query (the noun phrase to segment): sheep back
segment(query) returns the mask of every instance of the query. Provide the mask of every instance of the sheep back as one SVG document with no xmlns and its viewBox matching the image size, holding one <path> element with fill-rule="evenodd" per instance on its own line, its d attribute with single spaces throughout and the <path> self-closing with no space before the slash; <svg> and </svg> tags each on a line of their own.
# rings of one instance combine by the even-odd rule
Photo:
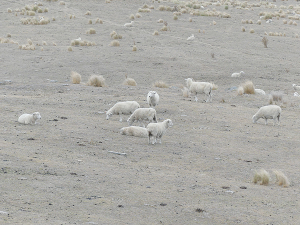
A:
<svg viewBox="0 0 300 225">
<path fill-rule="evenodd" d="M 135 101 L 126 101 L 124 102 L 118 102 L 106 112 L 107 117 L 105 118 L 108 119 L 109 119 L 109 117 L 115 114 L 123 114 L 127 115 L 132 113 L 141 106 Z"/>
<path fill-rule="evenodd" d="M 157 122 L 156 114 L 156 110 L 152 108 L 139 108 L 137 109 L 136 109 L 128 119 L 129 120 L 127 120 L 130 126 L 131 126 L 134 121 L 148 120 L 152 122 L 153 121 Z"/>
<path fill-rule="evenodd" d="M 125 127 L 121 128 L 120 133 L 123 135 L 131 136 L 142 137 L 148 137 L 148 132 L 146 128 L 135 126 L 131 126 L 129 127 Z"/>
</svg>

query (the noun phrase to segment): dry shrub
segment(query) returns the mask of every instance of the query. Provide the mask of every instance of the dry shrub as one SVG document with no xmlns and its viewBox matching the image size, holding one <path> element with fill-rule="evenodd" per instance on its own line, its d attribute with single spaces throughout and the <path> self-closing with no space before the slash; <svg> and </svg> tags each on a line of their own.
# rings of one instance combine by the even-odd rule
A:
<svg viewBox="0 0 300 225">
<path fill-rule="evenodd" d="M 265 37 L 262 38 L 262 43 L 263 43 L 265 48 L 267 48 L 268 41 L 269 40 Z"/>
<path fill-rule="evenodd" d="M 190 92 L 188 88 L 187 87 L 183 87 L 182 92 L 183 97 L 187 98 L 190 97 Z"/>
<path fill-rule="evenodd" d="M 134 14 L 131 14 L 129 18 L 132 20 L 136 19 L 135 18 Z"/>
<path fill-rule="evenodd" d="M 254 29 L 250 29 L 250 33 L 255 33 Z"/>
<path fill-rule="evenodd" d="M 272 91 L 269 96 L 269 104 L 277 103 L 279 102 L 283 102 L 283 93 L 279 91 Z"/>
<path fill-rule="evenodd" d="M 240 85 L 238 89 L 238 95 L 247 94 L 253 94 L 255 93 L 254 89 L 255 90 L 254 86 L 252 82 L 253 81 L 246 81 L 246 82 Z"/>
<path fill-rule="evenodd" d="M 159 35 L 158 31 L 154 31 L 153 35 Z"/>
<path fill-rule="evenodd" d="M 156 81 L 154 85 L 155 87 L 164 88 L 168 88 L 168 84 L 167 86 L 163 81 Z"/>
<path fill-rule="evenodd" d="M 65 3 L 66 2 L 62 1 L 58 4 L 63 5 L 65 5 Z"/>
<path fill-rule="evenodd" d="M 161 29 L 161 31 L 167 31 L 168 30 L 167 26 L 163 26 Z"/>
<path fill-rule="evenodd" d="M 243 27 L 241 28 L 242 32 L 245 32 L 245 28 Z"/>
<path fill-rule="evenodd" d="M 8 13 L 12 13 L 12 11 L 9 7 L 7 10 Z"/>
<path fill-rule="evenodd" d="M 134 44 L 133 49 L 133 51 L 137 51 L 137 48 Z"/>
<path fill-rule="evenodd" d="M 72 51 L 72 47 L 70 45 L 68 48 L 68 51 Z"/>
<path fill-rule="evenodd" d="M 136 16 L 135 14 L 136 18 L 141 18 L 142 17 L 141 14 L 137 13 L 136 12 Z"/>
<path fill-rule="evenodd" d="M 71 71 L 71 80 L 73 84 L 80 84 L 81 80 L 81 75 L 78 73 L 74 71 Z"/>
<path fill-rule="evenodd" d="M 279 186 L 287 187 L 291 184 L 290 183 L 288 179 L 281 171 L 273 170 L 273 171 L 276 176 L 276 181 Z"/>
<path fill-rule="evenodd" d="M 269 184 L 270 176 L 268 172 L 266 170 L 262 169 L 258 172 L 256 171 L 254 175 L 253 181 L 255 184 L 259 182 L 260 182 L 261 185 L 265 185 L 267 186 Z"/>
<path fill-rule="evenodd" d="M 9 32 L 7 35 L 8 38 L 11 38 L 11 34 Z"/>
<path fill-rule="evenodd" d="M 92 24 L 92 20 L 90 20 L 89 19 L 88 24 Z"/>
<path fill-rule="evenodd" d="M 101 19 L 97 18 L 95 22 L 96 23 L 104 24 L 103 23 L 103 21 Z"/>
<path fill-rule="evenodd" d="M 87 15 L 91 15 L 91 13 L 92 12 L 88 11 L 84 14 Z"/>
<path fill-rule="evenodd" d="M 127 75 L 126 78 L 123 83 L 123 85 L 134 86 L 138 85 L 137 84 L 136 81 L 132 78 L 127 78 Z"/>
<path fill-rule="evenodd" d="M 163 23 L 165 21 L 163 19 L 159 19 L 157 22 L 159 23 Z"/>
<path fill-rule="evenodd" d="M 104 80 L 103 76 L 99 75 L 92 75 L 89 79 L 87 85 L 91 86 L 100 87 L 104 87 L 106 86 L 105 79 Z"/>
<path fill-rule="evenodd" d="M 92 28 L 91 28 L 85 33 L 90 34 L 96 34 L 96 30 Z"/>
<path fill-rule="evenodd" d="M 110 44 L 110 46 L 120 46 L 120 44 L 118 40 L 113 40 Z"/>
</svg>

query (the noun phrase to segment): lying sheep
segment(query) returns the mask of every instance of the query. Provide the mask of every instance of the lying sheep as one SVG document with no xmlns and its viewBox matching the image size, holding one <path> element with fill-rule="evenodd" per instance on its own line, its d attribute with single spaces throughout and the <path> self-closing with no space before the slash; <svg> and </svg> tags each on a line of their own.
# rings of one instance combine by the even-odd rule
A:
<svg viewBox="0 0 300 225">
<path fill-rule="evenodd" d="M 254 89 L 255 94 L 259 94 L 264 95 L 266 94 L 265 91 L 264 91 L 261 89 Z"/>
<path fill-rule="evenodd" d="M 191 93 L 195 93 L 195 99 L 196 103 L 198 101 L 197 94 L 198 93 L 205 93 L 206 96 L 208 96 L 208 100 L 207 98 L 206 102 L 210 101 L 210 102 L 212 101 L 211 94 L 212 88 L 212 84 L 208 82 L 195 82 L 191 79 L 193 78 L 187 78 L 186 81 L 187 86 L 189 90 Z"/>
<path fill-rule="evenodd" d="M 269 106 L 264 106 L 259 109 L 257 113 L 253 116 L 253 123 L 256 123 L 258 119 L 262 118 L 265 119 L 265 123 L 267 126 L 267 119 L 273 119 L 273 127 L 275 124 L 277 119 L 278 123 L 278 125 L 280 125 L 280 121 L 279 121 L 281 113 L 281 108 L 279 106 L 275 105 L 267 105 Z"/>
<path fill-rule="evenodd" d="M 137 108 L 133 113 L 128 119 L 127 121 L 130 127 L 132 125 L 134 121 L 138 121 L 140 125 L 142 122 L 143 127 L 145 127 L 144 123 L 143 122 L 144 120 L 148 120 L 149 122 L 153 122 L 157 123 L 156 112 L 156 110 L 152 108 Z"/>
<path fill-rule="evenodd" d="M 120 118 L 120 120 L 118 121 L 122 122 L 122 114 L 127 115 L 131 114 L 132 113 L 137 109 L 141 107 L 140 106 L 136 101 L 126 101 L 124 102 L 118 102 L 111 108 L 106 112 L 106 119 L 108 120 L 111 116 L 115 114 L 119 114 Z"/>
<path fill-rule="evenodd" d="M 135 126 L 131 126 L 129 127 L 125 127 L 121 128 L 120 133 L 123 135 L 131 136 L 142 137 L 148 137 L 148 132 L 146 128 L 142 127 Z"/>
<path fill-rule="evenodd" d="M 39 112 L 35 112 L 31 114 L 23 114 L 18 118 L 18 122 L 22 124 L 36 124 L 36 120 L 41 119 L 41 116 Z"/>
<path fill-rule="evenodd" d="M 159 96 L 156 91 L 150 91 L 147 96 L 147 102 L 149 105 L 149 106 L 154 108 L 157 104 L 158 105 L 159 100 Z"/>
<path fill-rule="evenodd" d="M 233 77 L 240 77 L 242 74 L 246 74 L 242 71 L 238 72 L 240 73 L 234 73 L 230 76 Z"/>
<path fill-rule="evenodd" d="M 167 119 L 162 122 L 158 123 L 149 123 L 147 127 L 148 134 L 149 140 L 149 144 L 161 143 L 161 139 L 167 128 L 172 127 L 173 125 L 172 121 L 169 119 Z"/>
</svg>

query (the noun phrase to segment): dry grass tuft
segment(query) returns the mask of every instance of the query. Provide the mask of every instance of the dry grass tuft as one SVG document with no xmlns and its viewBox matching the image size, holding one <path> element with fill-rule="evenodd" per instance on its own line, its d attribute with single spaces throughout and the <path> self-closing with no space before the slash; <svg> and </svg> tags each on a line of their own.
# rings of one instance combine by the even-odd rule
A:
<svg viewBox="0 0 300 225">
<path fill-rule="evenodd" d="M 91 13 L 92 12 L 88 11 L 84 14 L 87 15 L 91 15 Z"/>
<path fill-rule="evenodd" d="M 268 43 L 268 39 L 265 37 L 262 38 L 262 43 L 263 43 L 265 48 L 267 48 Z"/>
<path fill-rule="evenodd" d="M 90 34 L 96 34 L 96 30 L 92 28 L 91 28 L 85 33 Z"/>
<path fill-rule="evenodd" d="M 250 33 L 255 33 L 254 29 L 250 29 Z"/>
<path fill-rule="evenodd" d="M 8 13 L 12 13 L 12 11 L 9 7 L 7 10 Z"/>
<path fill-rule="evenodd" d="M 120 44 L 118 40 L 113 40 L 110 44 L 110 46 L 116 46 L 114 47 L 119 46 L 120 46 Z"/>
<path fill-rule="evenodd" d="M 273 170 L 273 171 L 276 176 L 276 181 L 279 186 L 287 187 L 291 184 L 290 183 L 288 179 L 281 171 Z"/>
<path fill-rule="evenodd" d="M 132 20 L 136 19 L 135 18 L 134 14 L 132 14 L 128 17 Z"/>
<path fill-rule="evenodd" d="M 71 80 L 73 84 L 80 84 L 81 80 L 81 75 L 78 73 L 74 71 L 71 71 Z"/>
<path fill-rule="evenodd" d="M 137 84 L 136 81 L 132 78 L 127 78 L 127 75 L 126 78 L 123 83 L 123 85 L 134 86 L 138 85 Z"/>
<path fill-rule="evenodd" d="M 277 103 L 281 102 L 282 104 L 283 100 L 283 93 L 279 91 L 272 91 L 269 96 L 269 104 Z"/>
<path fill-rule="evenodd" d="M 267 186 L 269 184 L 270 176 L 268 172 L 266 170 L 262 169 L 258 172 L 256 171 L 254 175 L 253 181 L 255 184 L 259 182 L 260 181 L 261 181 L 260 183 L 261 185 L 265 185 Z"/>
<path fill-rule="evenodd" d="M 68 51 L 72 51 L 72 47 L 70 45 L 68 48 Z"/>
<path fill-rule="evenodd" d="M 101 19 L 97 18 L 95 22 L 96 23 L 104 24 L 103 23 L 103 21 Z"/>
<path fill-rule="evenodd" d="M 245 30 L 246 32 L 245 27 L 243 27 L 241 28 L 242 32 L 245 32 Z"/>
<path fill-rule="evenodd" d="M 245 83 L 241 84 L 239 88 L 238 89 L 238 95 L 247 94 L 255 94 L 255 89 L 253 84 L 252 81 L 246 81 Z"/>
<path fill-rule="evenodd" d="M 166 84 L 162 81 L 156 81 L 154 84 L 155 87 L 164 88 L 168 88 L 168 85 Z"/>
<path fill-rule="evenodd" d="M 104 80 L 103 76 L 99 75 L 92 75 L 89 79 L 87 85 L 91 86 L 100 87 L 105 87 L 107 86 L 105 82 L 105 78 Z"/>
<path fill-rule="evenodd" d="M 92 24 L 92 20 L 90 19 L 88 22 L 88 24 Z"/>
<path fill-rule="evenodd" d="M 142 17 L 141 14 L 137 13 L 136 13 L 135 17 L 137 18 L 141 18 Z"/>
<path fill-rule="evenodd" d="M 158 31 L 154 31 L 153 35 L 159 35 Z"/>
<path fill-rule="evenodd" d="M 66 2 L 62 1 L 58 4 L 63 5 L 65 5 L 65 3 Z"/>
<path fill-rule="evenodd" d="M 164 26 L 159 30 L 163 31 L 167 31 L 168 29 L 166 25 Z"/>
<path fill-rule="evenodd" d="M 187 87 L 183 87 L 182 89 L 182 93 L 183 97 L 187 98 L 190 97 L 190 92 L 188 88 Z"/>
<path fill-rule="evenodd" d="M 133 49 L 133 51 L 137 51 L 137 48 L 134 44 Z"/>
</svg>

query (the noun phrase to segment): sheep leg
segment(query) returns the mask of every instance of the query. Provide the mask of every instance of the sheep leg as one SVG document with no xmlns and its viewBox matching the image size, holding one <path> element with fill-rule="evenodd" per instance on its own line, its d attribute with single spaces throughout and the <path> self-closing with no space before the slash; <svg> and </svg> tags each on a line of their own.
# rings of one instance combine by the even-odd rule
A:
<svg viewBox="0 0 300 225">
<path fill-rule="evenodd" d="M 267 118 L 265 118 L 265 125 L 267 125 Z"/>
</svg>

